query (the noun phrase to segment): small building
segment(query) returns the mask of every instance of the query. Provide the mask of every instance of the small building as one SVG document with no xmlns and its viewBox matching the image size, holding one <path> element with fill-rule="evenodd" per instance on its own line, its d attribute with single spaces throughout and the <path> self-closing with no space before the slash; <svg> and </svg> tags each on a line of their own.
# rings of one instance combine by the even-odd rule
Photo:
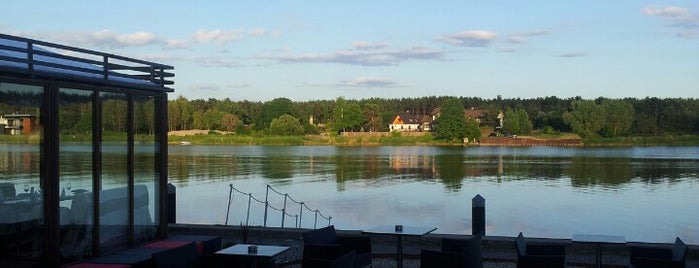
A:
<svg viewBox="0 0 699 268">
<path fill-rule="evenodd" d="M 406 113 L 394 116 L 389 125 L 389 129 L 392 133 L 393 131 L 400 132 L 416 132 L 423 131 L 423 117 L 421 116 Z"/>
<path fill-rule="evenodd" d="M 0 144 L 0 201 L 0 267 L 59 267 L 86 259 L 103 256 L 114 251 L 165 238 L 167 234 L 167 162 L 167 94 L 173 91 L 172 66 L 79 48 L 8 35 L 0 34 L 0 133 L 14 135 L 32 135 L 22 144 L 12 143 Z"/>
<path fill-rule="evenodd" d="M 37 125 L 36 116 L 29 114 L 14 114 L 10 114 L 0 115 L 0 134 L 11 135 L 31 135 L 34 131 Z"/>
</svg>

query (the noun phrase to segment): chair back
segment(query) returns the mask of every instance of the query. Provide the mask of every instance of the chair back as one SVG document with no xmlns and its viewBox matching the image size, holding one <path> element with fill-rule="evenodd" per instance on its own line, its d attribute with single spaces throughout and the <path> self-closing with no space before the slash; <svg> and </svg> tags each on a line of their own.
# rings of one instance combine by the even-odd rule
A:
<svg viewBox="0 0 699 268">
<path fill-rule="evenodd" d="M 463 262 L 468 267 L 474 267 L 479 268 L 483 267 L 481 248 L 481 235 L 475 235 L 468 239 L 456 239 L 446 238 L 442 239 L 442 252 L 451 252 L 456 253 L 462 256 Z"/>
<path fill-rule="evenodd" d="M 516 248 L 518 256 L 525 256 L 527 255 L 526 248 L 526 243 L 523 236 L 522 232 L 520 232 L 515 241 L 516 243 Z"/>
<path fill-rule="evenodd" d="M 304 244 L 313 245 L 330 245 L 339 243 L 338 242 L 336 231 L 333 224 L 326 227 L 309 231 L 302 233 L 303 241 L 304 239 Z"/>
<path fill-rule="evenodd" d="M 183 246 L 151 254 L 156 268 L 187 268 L 198 267 L 199 258 L 195 242 L 191 242 Z"/>
<path fill-rule="evenodd" d="M 674 244 L 672 252 L 672 260 L 680 262 L 684 262 L 688 252 L 688 248 L 686 244 L 678 237 L 677 237 Z"/>
</svg>

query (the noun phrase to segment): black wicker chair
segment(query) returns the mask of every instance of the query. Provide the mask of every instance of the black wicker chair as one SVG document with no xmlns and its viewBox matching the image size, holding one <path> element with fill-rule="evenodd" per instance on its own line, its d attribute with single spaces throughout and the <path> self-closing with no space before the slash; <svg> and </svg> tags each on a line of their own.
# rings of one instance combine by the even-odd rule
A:
<svg viewBox="0 0 699 268">
<path fill-rule="evenodd" d="M 472 236 L 470 239 L 456 239 L 446 238 L 442 239 L 441 251 L 425 250 L 421 250 L 421 267 L 427 268 L 432 267 L 452 267 L 475 268 L 482 268 L 483 266 L 481 248 L 480 249 L 481 236 Z"/>
<path fill-rule="evenodd" d="M 345 257 L 348 253 L 353 252 L 352 257 L 353 267 L 363 267 L 372 264 L 371 247 L 371 242 L 369 237 L 357 236 L 338 236 L 333 225 L 306 232 L 302 234 L 304 242 L 303 256 L 303 260 L 333 260 L 341 257 Z M 304 267 L 314 267 L 308 266 L 304 265 Z"/>
<path fill-rule="evenodd" d="M 518 257 L 517 262 L 517 267 L 520 268 L 534 267 L 541 268 L 565 267 L 565 247 L 561 245 L 527 245 L 522 233 L 520 232 L 515 242 Z"/>
<path fill-rule="evenodd" d="M 631 267 L 636 268 L 654 267 L 661 268 L 672 268 L 679 267 L 684 268 L 686 264 L 685 262 L 688 251 L 687 245 L 678 237 L 677 237 L 672 248 L 666 248 L 634 246 L 630 246 L 630 261 Z"/>
</svg>

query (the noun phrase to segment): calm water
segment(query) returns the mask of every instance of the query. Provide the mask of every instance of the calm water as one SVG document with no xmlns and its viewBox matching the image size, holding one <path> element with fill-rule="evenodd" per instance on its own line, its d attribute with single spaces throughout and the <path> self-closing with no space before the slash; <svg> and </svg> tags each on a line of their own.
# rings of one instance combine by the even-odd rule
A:
<svg viewBox="0 0 699 268">
<path fill-rule="evenodd" d="M 672 242 L 677 235 L 694 245 L 699 243 L 699 147 L 568 148 L 546 147 L 476 147 L 470 148 L 434 147 L 344 147 L 322 146 L 276 147 L 254 146 L 170 146 L 170 179 L 178 188 L 178 222 L 224 224 L 230 185 L 264 201 L 266 184 L 332 217 L 331 223 L 342 229 L 365 229 L 376 225 L 395 224 L 435 226 L 442 233 L 471 233 L 471 199 L 478 194 L 486 198 L 487 227 L 487 235 L 515 236 L 520 231 L 534 237 L 570 238 L 574 233 L 625 235 L 628 241 Z M 248 197 L 234 192 L 228 224 L 239 224 L 246 221 Z M 253 202 L 249 222 L 256 225 L 263 225 L 263 205 Z M 281 212 L 269 210 L 268 226 L 281 226 Z M 304 210 L 301 217 L 302 227 L 313 227 L 314 214 Z M 283 206 L 284 196 L 270 194 L 270 204 L 278 208 Z M 299 214 L 300 206 L 288 201 L 289 214 Z M 295 219 L 287 217 L 284 226 L 295 226 Z"/>
<path fill-rule="evenodd" d="M 568 148 L 546 147 L 350 147 L 316 146 L 282 147 L 266 146 L 170 146 L 169 180 L 177 186 L 177 221 L 184 223 L 225 224 L 231 185 L 264 201 L 266 184 L 332 217 L 331 223 L 342 229 L 364 229 L 379 225 L 421 225 L 438 227 L 437 232 L 471 234 L 471 199 L 479 193 L 486 199 L 487 235 L 515 236 L 520 231 L 531 237 L 569 238 L 576 233 L 624 235 L 630 241 L 672 242 L 677 235 L 688 243 L 699 245 L 699 147 Z M 32 184 L 38 176 L 38 151 L 24 145 L 0 144 L 0 181 L 13 181 L 14 185 Z M 73 143 L 61 149 L 65 154 L 61 169 L 63 174 L 77 178 L 88 177 L 83 181 L 89 185 L 90 147 Z M 227 223 L 235 225 L 246 222 L 248 196 L 234 192 Z M 263 225 L 264 205 L 252 202 L 249 224 Z M 118 167 L 125 158 L 123 152 L 106 150 L 105 158 Z M 301 227 L 313 228 L 315 215 L 305 210 L 301 215 Z M 281 226 L 281 212 L 269 210 L 268 226 Z M 283 208 L 284 197 L 271 192 L 269 199 L 271 206 Z M 108 185 L 112 177 L 123 177 L 119 170 L 112 170 L 107 165 L 103 177 Z M 299 214 L 300 206 L 288 200 L 288 214 Z M 150 178 L 137 172 L 137 183 L 147 183 Z M 295 218 L 285 217 L 285 226 L 296 226 Z M 80 186 L 82 178 L 72 182 L 74 188 L 89 188 Z M 143 159 L 142 163 L 152 163 L 152 156 L 146 154 Z M 328 222 L 319 218 L 318 227 Z M 153 170 L 146 165 L 142 167 L 138 169 Z"/>
</svg>

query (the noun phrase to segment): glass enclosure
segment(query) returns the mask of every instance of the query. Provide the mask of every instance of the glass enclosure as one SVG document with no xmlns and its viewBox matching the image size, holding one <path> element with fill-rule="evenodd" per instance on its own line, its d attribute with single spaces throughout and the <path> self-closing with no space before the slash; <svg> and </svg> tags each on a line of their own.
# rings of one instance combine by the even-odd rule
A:
<svg viewBox="0 0 699 268">
<path fill-rule="evenodd" d="M 167 177 L 167 92 L 173 91 L 165 86 L 173 83 L 164 79 L 174 74 L 164 72 L 173 67 L 128 58 L 0 34 L 0 267 L 58 267 L 165 237 L 167 213 L 161 193 L 166 193 Z M 100 57 L 99 62 L 88 58 Z"/>
<path fill-rule="evenodd" d="M 43 104 L 43 90 L 41 86 L 13 83 L 0 82 L 0 122 L 1 127 L 0 137 L 4 142 L 0 144 L 0 248 L 2 256 L 8 255 L 19 258 L 34 258 L 42 255 L 42 241 L 43 203 L 42 178 L 46 175 L 41 172 L 42 117 L 41 112 Z"/>
</svg>

